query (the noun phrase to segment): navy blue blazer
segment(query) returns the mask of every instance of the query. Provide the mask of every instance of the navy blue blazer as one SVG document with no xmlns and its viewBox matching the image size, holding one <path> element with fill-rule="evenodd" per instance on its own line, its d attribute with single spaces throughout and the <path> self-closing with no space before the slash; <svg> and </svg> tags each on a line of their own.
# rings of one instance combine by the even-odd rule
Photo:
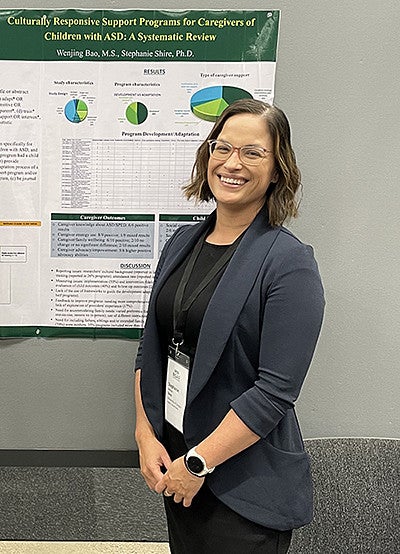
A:
<svg viewBox="0 0 400 554">
<path fill-rule="evenodd" d="M 312 486 L 308 456 L 305 451 L 294 407 L 313 355 L 323 318 L 324 298 L 321 280 L 311 247 L 303 244 L 285 228 L 269 226 L 263 209 L 247 230 L 216 288 L 204 315 L 192 368 L 183 423 L 184 434 L 188 447 L 195 446 L 213 431 L 229 410 L 233 409 L 248 427 L 262 438 L 258 442 L 220 465 L 205 478 L 208 486 L 221 501 L 246 518 L 264 526 L 281 530 L 293 529 L 308 523 L 312 520 Z M 141 388 L 144 411 L 162 443 L 164 408 L 161 353 L 155 314 L 155 299 L 160 288 L 177 265 L 187 256 L 207 226 L 211 227 L 215 220 L 215 212 L 199 225 L 180 227 L 164 248 L 157 268 L 144 332 L 138 351 L 136 367 L 141 369 Z"/>
</svg>

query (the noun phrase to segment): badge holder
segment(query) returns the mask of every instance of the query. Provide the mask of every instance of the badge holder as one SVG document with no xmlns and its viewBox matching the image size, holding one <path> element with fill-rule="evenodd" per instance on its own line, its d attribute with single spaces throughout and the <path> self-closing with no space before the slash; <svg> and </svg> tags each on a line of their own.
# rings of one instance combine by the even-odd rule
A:
<svg viewBox="0 0 400 554">
<path fill-rule="evenodd" d="M 189 372 L 191 361 L 190 357 L 179 350 L 179 346 L 184 342 L 176 343 L 173 338 L 171 345 L 168 350 L 168 359 L 165 404 L 165 419 L 172 425 L 181 432 L 183 432 L 183 418 L 186 404 L 187 392 L 189 376 Z"/>
</svg>

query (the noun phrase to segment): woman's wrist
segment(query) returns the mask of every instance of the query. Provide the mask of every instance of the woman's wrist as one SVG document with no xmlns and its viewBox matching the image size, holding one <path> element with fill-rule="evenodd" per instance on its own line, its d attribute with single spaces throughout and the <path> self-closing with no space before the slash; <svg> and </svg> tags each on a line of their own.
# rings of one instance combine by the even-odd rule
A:
<svg viewBox="0 0 400 554">
<path fill-rule="evenodd" d="M 224 418 L 216 429 L 207 437 L 196 446 L 196 452 L 205 460 L 207 467 L 214 467 L 219 465 L 240 452 L 251 446 L 260 439 L 236 414 L 231 408 Z"/>
<path fill-rule="evenodd" d="M 135 440 L 137 444 L 138 444 L 143 441 L 148 439 L 155 438 L 155 434 L 153 429 L 147 424 L 139 425 L 137 424 L 135 431 Z"/>
</svg>

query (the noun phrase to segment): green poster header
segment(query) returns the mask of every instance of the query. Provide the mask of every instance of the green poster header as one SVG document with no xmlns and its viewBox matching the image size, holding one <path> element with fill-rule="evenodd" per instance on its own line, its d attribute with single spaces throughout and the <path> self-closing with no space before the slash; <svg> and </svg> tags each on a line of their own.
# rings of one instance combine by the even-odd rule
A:
<svg viewBox="0 0 400 554">
<path fill-rule="evenodd" d="M 219 61 L 224 62 L 235 61 L 276 61 L 280 10 L 252 11 L 203 11 L 199 10 L 183 11 L 169 11 L 123 10 L 117 11 L 95 10 L 91 11 L 81 10 L 2 10 L 0 14 L 0 59 L 7 60 L 64 61 Z"/>
<path fill-rule="evenodd" d="M 52 213 L 51 218 L 52 221 L 63 220 L 73 221 L 90 222 L 90 223 L 98 221 L 112 222 L 137 221 L 155 221 L 155 217 L 154 214 L 68 214 L 64 213 L 60 214 Z"/>
</svg>

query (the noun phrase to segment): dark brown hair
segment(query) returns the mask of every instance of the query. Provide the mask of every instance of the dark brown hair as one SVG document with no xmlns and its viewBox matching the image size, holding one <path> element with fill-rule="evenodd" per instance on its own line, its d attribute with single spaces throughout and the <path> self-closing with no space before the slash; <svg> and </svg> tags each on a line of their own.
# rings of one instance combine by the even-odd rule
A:
<svg viewBox="0 0 400 554">
<path fill-rule="evenodd" d="M 187 199 L 194 198 L 199 202 L 212 200 L 213 196 L 207 181 L 207 173 L 209 157 L 209 149 L 207 141 L 218 137 L 226 121 L 232 116 L 246 113 L 260 116 L 264 118 L 269 132 L 273 141 L 273 149 L 278 179 L 276 183 L 271 183 L 268 189 L 268 214 L 271 225 L 281 225 L 286 220 L 297 216 L 298 210 L 297 194 L 301 186 L 301 175 L 296 163 L 295 155 L 291 145 L 291 133 L 289 123 L 283 111 L 276 107 L 255 99 L 241 99 L 231 104 L 223 111 L 205 140 L 198 149 L 190 181 L 183 189 Z"/>
</svg>

